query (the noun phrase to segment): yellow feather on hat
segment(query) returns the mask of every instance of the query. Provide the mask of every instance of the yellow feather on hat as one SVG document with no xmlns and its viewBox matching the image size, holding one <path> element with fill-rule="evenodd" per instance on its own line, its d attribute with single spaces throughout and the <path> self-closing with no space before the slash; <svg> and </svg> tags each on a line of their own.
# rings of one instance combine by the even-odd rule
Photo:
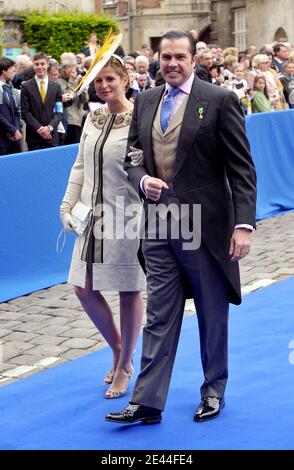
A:
<svg viewBox="0 0 294 470">
<path fill-rule="evenodd" d="M 77 86 L 77 87 L 72 91 L 78 95 L 91 83 L 100 71 L 106 64 L 110 59 L 112 55 L 120 44 L 122 40 L 122 34 L 120 33 L 117 35 L 113 34 L 112 30 L 110 30 L 107 35 L 102 45 L 97 52 L 94 58 L 89 69 Z"/>
</svg>

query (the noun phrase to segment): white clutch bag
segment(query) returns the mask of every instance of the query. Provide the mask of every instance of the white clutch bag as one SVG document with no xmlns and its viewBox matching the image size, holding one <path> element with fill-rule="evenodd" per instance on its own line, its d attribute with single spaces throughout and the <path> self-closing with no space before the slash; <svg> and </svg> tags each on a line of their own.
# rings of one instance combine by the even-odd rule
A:
<svg viewBox="0 0 294 470">
<path fill-rule="evenodd" d="M 89 207 L 82 203 L 83 202 L 78 201 L 74 206 L 71 211 L 71 215 L 76 226 L 75 231 L 78 235 L 79 236 L 83 236 L 90 223 L 92 216 L 92 212 L 93 214 L 92 208 Z"/>
</svg>

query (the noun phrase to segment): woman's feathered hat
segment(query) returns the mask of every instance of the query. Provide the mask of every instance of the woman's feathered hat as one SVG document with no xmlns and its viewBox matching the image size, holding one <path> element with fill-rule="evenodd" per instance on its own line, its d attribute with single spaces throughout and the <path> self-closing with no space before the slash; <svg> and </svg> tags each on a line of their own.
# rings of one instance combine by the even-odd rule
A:
<svg viewBox="0 0 294 470">
<path fill-rule="evenodd" d="M 120 33 L 116 35 L 110 30 L 105 39 L 102 45 L 97 52 L 93 60 L 89 69 L 78 85 L 73 91 L 78 96 L 95 78 L 102 69 L 105 66 L 120 44 L 122 40 L 122 34 Z"/>
</svg>

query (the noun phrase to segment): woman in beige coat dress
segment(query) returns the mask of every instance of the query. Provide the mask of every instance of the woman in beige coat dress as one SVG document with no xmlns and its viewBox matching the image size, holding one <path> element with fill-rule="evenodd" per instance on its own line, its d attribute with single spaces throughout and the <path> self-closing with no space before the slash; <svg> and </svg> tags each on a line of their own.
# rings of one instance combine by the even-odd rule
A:
<svg viewBox="0 0 294 470">
<path fill-rule="evenodd" d="M 74 223 L 70 211 L 78 200 L 94 210 L 90 228 L 83 235 L 76 238 L 68 281 L 75 286 L 75 292 L 86 312 L 111 347 L 113 354 L 113 365 L 104 380 L 104 385 L 111 384 L 105 395 L 108 398 L 116 398 L 126 394 L 128 383 L 133 373 L 132 360 L 143 317 L 143 303 L 141 291 L 145 289 L 145 277 L 137 257 L 139 239 L 130 239 L 122 235 L 128 221 L 124 211 L 129 204 L 141 205 L 138 195 L 128 181 L 126 173 L 123 169 L 128 133 L 132 115 L 133 104 L 126 99 L 125 94 L 129 81 L 127 71 L 118 57 L 112 56 L 110 60 L 98 74 L 94 82 L 97 95 L 106 102 L 106 106 L 90 113 L 87 118 L 81 139 L 78 155 L 71 172 L 66 192 L 60 208 L 60 214 L 65 229 L 74 230 Z M 115 324 L 111 308 L 100 291 L 118 291 L 120 299 L 120 332 Z M 108 236 L 112 217 L 103 217 L 108 213 L 114 214 L 114 222 L 124 221 L 116 224 L 113 236 Z M 101 207 L 107 208 L 108 212 L 101 212 Z"/>
</svg>

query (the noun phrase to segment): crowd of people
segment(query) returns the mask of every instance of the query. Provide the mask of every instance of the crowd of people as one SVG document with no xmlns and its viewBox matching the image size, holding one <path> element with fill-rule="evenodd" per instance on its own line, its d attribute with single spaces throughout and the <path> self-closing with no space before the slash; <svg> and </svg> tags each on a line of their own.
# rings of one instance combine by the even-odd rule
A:
<svg viewBox="0 0 294 470">
<path fill-rule="evenodd" d="M 0 154 L 4 155 L 25 150 L 35 150 L 60 145 L 79 143 L 83 126 L 88 112 L 106 104 L 98 97 L 92 84 L 78 96 L 74 91 L 89 68 L 99 47 L 96 33 L 92 33 L 86 46 L 78 55 L 67 51 L 58 58 L 49 57 L 43 53 L 38 53 L 32 57 L 27 46 L 23 49 L 24 53 L 13 60 L 4 57 L 0 58 Z M 197 32 L 191 31 L 196 45 L 196 59 L 195 73 L 201 80 L 235 91 L 245 114 L 294 108 L 294 46 L 286 41 L 263 45 L 259 49 L 252 44 L 244 51 L 239 51 L 234 47 L 222 48 L 216 44 L 207 44 L 197 39 Z M 165 83 L 159 68 L 158 52 L 154 53 L 149 47 L 143 45 L 141 49 L 126 55 L 120 46 L 116 52 L 122 59 L 130 80 L 130 86 L 126 94 L 128 100 L 133 101 L 138 93 Z"/>
</svg>

